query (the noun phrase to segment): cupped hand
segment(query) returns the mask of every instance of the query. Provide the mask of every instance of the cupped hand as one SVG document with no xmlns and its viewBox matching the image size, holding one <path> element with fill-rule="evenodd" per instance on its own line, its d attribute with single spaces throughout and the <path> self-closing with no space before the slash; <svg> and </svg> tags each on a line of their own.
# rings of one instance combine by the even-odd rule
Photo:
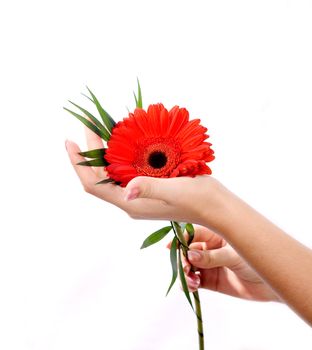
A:
<svg viewBox="0 0 312 350">
<path fill-rule="evenodd" d="M 110 183 L 100 184 L 96 185 L 97 182 L 107 178 L 107 174 L 103 168 L 82 166 L 76 163 L 86 160 L 79 154 L 80 150 L 75 142 L 67 141 L 66 146 L 71 162 L 82 184 L 85 191 L 101 199 L 111 203 L 117 206 L 123 210 L 130 216 L 136 219 L 149 219 L 170 220 L 203 224 L 207 221 L 207 215 L 213 219 L 218 217 L 214 214 L 218 209 L 218 195 L 224 188 L 219 182 L 210 176 L 198 176 L 194 178 L 187 177 L 169 178 L 164 179 L 160 178 L 142 177 L 135 178 L 129 182 L 126 188 Z M 89 150 L 103 147 L 102 139 L 88 129 L 86 129 L 86 137 Z"/>
<path fill-rule="evenodd" d="M 188 252 L 188 261 L 184 262 L 184 269 L 189 290 L 193 292 L 200 288 L 204 288 L 240 298 L 259 301 L 279 301 L 279 299 L 273 291 L 246 262 L 238 254 L 224 239 L 212 231 L 205 227 L 199 226 L 195 226 L 195 233 L 193 241 Z M 191 265 L 197 269 L 196 273 L 191 271 Z"/>
</svg>

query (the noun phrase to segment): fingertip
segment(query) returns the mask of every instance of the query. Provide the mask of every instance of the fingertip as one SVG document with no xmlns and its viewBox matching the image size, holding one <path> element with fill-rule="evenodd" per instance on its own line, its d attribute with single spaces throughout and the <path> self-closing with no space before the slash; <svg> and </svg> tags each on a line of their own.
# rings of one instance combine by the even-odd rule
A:
<svg viewBox="0 0 312 350">
<path fill-rule="evenodd" d="M 131 201 L 137 198 L 139 194 L 139 189 L 135 187 L 133 188 L 131 188 L 127 189 L 124 197 L 125 201 Z"/>
<path fill-rule="evenodd" d="M 156 177 L 146 176 L 137 176 L 130 181 L 126 187 L 126 200 L 132 200 L 138 198 L 143 198 L 156 199 L 160 200 L 167 201 L 167 195 L 169 197 L 168 190 L 163 187 L 170 179 L 161 179 Z"/>
<path fill-rule="evenodd" d="M 68 139 L 66 139 L 65 144 L 66 149 L 68 152 L 74 147 L 78 148 L 78 145 L 74 142 Z"/>
<path fill-rule="evenodd" d="M 192 276 L 186 276 L 186 279 L 188 287 L 191 292 L 195 291 L 199 288 L 200 284 L 200 279 L 197 274 Z"/>
<path fill-rule="evenodd" d="M 199 261 L 200 261 L 201 257 L 201 253 L 199 251 L 191 250 L 188 253 L 188 258 L 190 262 L 195 263 Z"/>
</svg>

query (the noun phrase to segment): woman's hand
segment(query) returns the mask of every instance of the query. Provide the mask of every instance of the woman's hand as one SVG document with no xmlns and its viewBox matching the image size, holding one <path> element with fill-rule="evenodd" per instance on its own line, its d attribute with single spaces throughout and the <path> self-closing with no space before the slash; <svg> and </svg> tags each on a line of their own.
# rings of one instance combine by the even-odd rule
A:
<svg viewBox="0 0 312 350">
<path fill-rule="evenodd" d="M 278 297 L 272 290 L 246 262 L 238 254 L 227 242 L 214 232 L 202 226 L 195 226 L 195 236 L 188 252 L 188 261 L 185 261 L 184 270 L 186 274 L 186 278 L 190 292 L 194 292 L 199 288 L 204 288 L 245 299 L 261 301 L 279 301 Z M 197 272 L 191 272 L 191 263 L 193 267 L 197 268 Z"/>
<path fill-rule="evenodd" d="M 218 202 L 220 197 L 220 193 L 226 189 L 216 180 L 209 176 L 198 176 L 194 178 L 184 177 L 164 179 L 147 177 L 138 177 L 129 182 L 126 189 L 110 183 L 97 185 L 95 184 L 108 176 L 103 168 L 93 168 L 86 166 L 77 165 L 77 163 L 86 160 L 79 155 L 80 149 L 74 142 L 67 141 L 66 146 L 71 162 L 86 192 L 98 197 L 117 206 L 126 212 L 133 218 L 138 219 L 148 219 L 171 220 L 202 224 L 207 221 L 207 217 L 212 219 L 212 223 L 217 220 L 223 219 L 217 215 L 218 209 Z M 86 129 L 88 149 L 103 148 L 102 140 L 94 133 Z"/>
<path fill-rule="evenodd" d="M 106 177 L 105 171 L 77 165 L 77 163 L 86 160 L 79 155 L 80 149 L 74 142 L 67 142 L 67 149 L 71 162 L 79 177 L 84 188 L 87 192 L 113 204 L 124 210 L 130 217 L 138 219 L 155 219 L 194 223 L 210 228 L 222 236 L 239 254 L 245 260 L 240 260 L 224 241 L 219 241 L 219 246 L 214 246 L 219 250 L 213 251 L 205 238 L 197 241 L 207 243 L 208 251 L 198 249 L 203 260 L 196 262 L 191 260 L 194 265 L 199 266 L 202 272 L 201 281 L 201 286 L 234 295 L 257 300 L 278 300 L 266 285 L 270 285 L 277 295 L 312 326 L 312 250 L 301 244 L 256 211 L 210 176 L 198 176 L 194 178 L 184 177 L 166 179 L 143 177 L 138 177 L 129 182 L 126 188 L 109 183 L 101 185 L 95 185 Z M 102 148 L 103 144 L 98 136 L 87 130 L 87 141 L 89 149 Z M 213 266 L 207 266 L 206 261 L 213 261 L 212 256 L 222 261 Z M 244 261 L 248 262 L 250 269 Z M 204 265 L 199 265 L 204 261 Z"/>
</svg>

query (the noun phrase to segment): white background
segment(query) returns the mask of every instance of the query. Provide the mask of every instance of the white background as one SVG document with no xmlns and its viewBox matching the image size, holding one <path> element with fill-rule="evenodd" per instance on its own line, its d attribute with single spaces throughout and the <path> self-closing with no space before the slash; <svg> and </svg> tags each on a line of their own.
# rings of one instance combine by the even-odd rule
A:
<svg viewBox="0 0 312 350">
<path fill-rule="evenodd" d="M 86 84 L 93 89 L 117 121 L 126 116 L 126 107 L 133 108 L 132 93 L 139 75 L 146 103 L 162 102 L 169 108 L 175 104 L 187 107 L 193 117 L 200 117 L 209 130 L 217 158 L 212 164 L 214 176 L 257 209 L 306 245 L 312 246 L 311 202 L 312 192 L 311 142 L 312 90 L 312 1 L 161 1 L 34 1 L 11 1 L 0 3 L 0 87 L 1 125 L 0 130 L 1 156 L 0 319 L 0 349 L 63 350 L 111 349 L 122 350 L 196 350 L 195 318 L 177 286 L 166 299 L 164 295 L 170 280 L 170 266 L 168 252 L 162 243 L 145 251 L 139 250 L 142 240 L 164 223 L 133 221 L 122 211 L 84 193 L 68 161 L 64 145 L 65 138 L 74 139 L 85 149 L 82 125 L 62 109 L 68 99 L 90 106 L 80 93 L 85 91 Z M 241 350 L 312 349 L 312 330 L 284 305 L 248 302 L 202 290 L 207 350 Z"/>
</svg>

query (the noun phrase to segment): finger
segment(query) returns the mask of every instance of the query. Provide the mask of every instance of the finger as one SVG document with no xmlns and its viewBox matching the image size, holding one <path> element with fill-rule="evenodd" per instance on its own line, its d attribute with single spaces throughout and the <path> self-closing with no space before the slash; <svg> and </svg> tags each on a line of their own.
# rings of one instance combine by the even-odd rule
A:
<svg viewBox="0 0 312 350">
<path fill-rule="evenodd" d="M 67 140 L 66 143 L 66 147 L 71 163 L 79 178 L 82 184 L 85 188 L 88 187 L 92 184 L 94 184 L 99 181 L 99 179 L 92 169 L 91 167 L 77 165 L 77 163 L 84 161 L 85 161 L 85 158 L 80 155 L 79 156 L 80 149 L 77 144 L 71 141 Z"/>
<path fill-rule="evenodd" d="M 226 242 L 225 241 L 219 242 L 207 241 L 209 242 L 199 242 L 193 243 L 188 247 L 193 250 L 209 250 L 216 249 L 220 248 L 226 244 Z"/>
<path fill-rule="evenodd" d="M 219 248 L 227 243 L 221 237 L 211 230 L 205 227 L 198 225 L 194 225 L 194 230 L 195 230 L 193 239 L 191 245 L 190 243 L 190 247 L 191 249 L 200 250 L 205 250 Z M 188 234 L 185 230 L 184 236 L 187 242 L 189 236 Z M 171 246 L 171 241 L 167 244 L 167 248 L 171 249 L 170 248 Z"/>
<path fill-rule="evenodd" d="M 180 193 L 184 182 L 185 182 L 185 178 L 165 178 L 167 179 L 140 176 L 135 178 L 128 183 L 126 190 L 125 199 L 129 201 L 134 199 L 141 198 L 155 199 L 162 200 L 170 204 L 176 196 L 178 190 Z"/>
<path fill-rule="evenodd" d="M 199 275 L 198 275 L 194 273 L 190 273 L 190 274 L 186 276 L 186 281 L 189 291 L 190 292 L 194 292 L 199 288 L 200 284 L 200 279 Z M 183 290 L 182 286 L 180 284 L 181 289 Z"/>
<path fill-rule="evenodd" d="M 104 146 L 101 138 L 87 127 L 85 127 L 85 132 L 87 144 L 89 150 L 104 148 Z M 95 167 L 93 168 L 96 174 L 102 179 L 108 178 L 107 177 L 107 172 L 106 172 L 104 167 Z"/>
<path fill-rule="evenodd" d="M 98 197 L 114 204 L 121 207 L 124 202 L 124 190 L 118 186 L 109 183 L 104 185 L 97 185 L 95 184 L 101 180 L 93 170 L 91 167 L 78 165 L 76 164 L 86 159 L 79 155 L 80 150 L 77 144 L 71 141 L 66 141 L 66 147 L 70 160 L 85 190 L 85 191 Z"/>
<path fill-rule="evenodd" d="M 87 127 L 85 127 L 85 132 L 87 144 L 89 150 L 93 149 L 104 148 L 103 143 L 101 138 L 91 130 Z"/>
<path fill-rule="evenodd" d="M 192 241 L 192 245 L 193 244 L 197 242 L 205 242 L 205 249 L 211 249 L 218 248 L 226 244 L 222 237 L 217 234 L 213 231 L 209 229 L 206 227 L 198 225 L 194 225 L 195 232 L 194 233 L 194 237 Z"/>
<path fill-rule="evenodd" d="M 201 251 L 203 250 L 190 250 L 188 253 L 188 259 L 192 265 L 198 268 L 202 268 L 207 269 L 224 266 L 229 267 L 234 266 L 239 260 L 239 256 L 235 252 L 230 246 L 227 246 L 217 249 Z"/>
</svg>

